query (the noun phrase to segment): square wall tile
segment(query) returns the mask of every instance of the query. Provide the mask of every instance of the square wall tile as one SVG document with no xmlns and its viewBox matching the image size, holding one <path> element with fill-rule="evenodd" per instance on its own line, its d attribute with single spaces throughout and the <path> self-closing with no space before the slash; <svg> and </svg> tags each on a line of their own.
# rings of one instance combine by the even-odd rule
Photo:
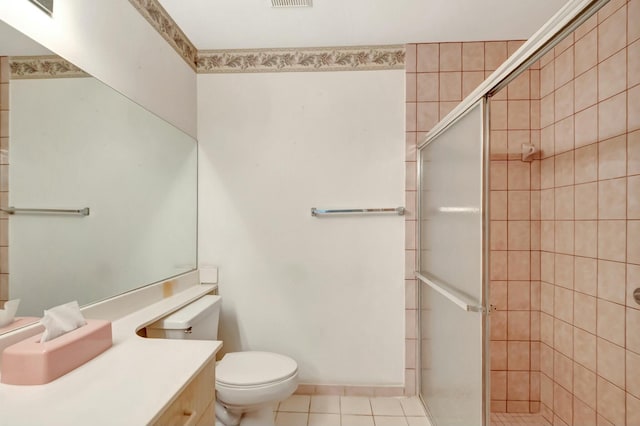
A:
<svg viewBox="0 0 640 426">
<path fill-rule="evenodd" d="M 508 198 L 507 215 L 509 220 L 530 220 L 530 191 L 508 191 Z"/>
<path fill-rule="evenodd" d="M 507 371 L 507 400 L 518 401 L 529 401 L 529 372 L 511 371 Z"/>
<path fill-rule="evenodd" d="M 627 223 L 627 262 L 636 264 L 640 264 L 640 221 L 636 220 L 629 220 Z"/>
<path fill-rule="evenodd" d="M 462 71 L 462 43 L 440 43 L 440 71 Z"/>
<path fill-rule="evenodd" d="M 591 371 L 596 372 L 596 336 L 579 328 L 575 328 L 574 333 L 574 360 Z"/>
<path fill-rule="evenodd" d="M 626 350 L 626 390 L 637 398 L 640 398 L 640 374 L 636 374 L 640 369 L 640 354 Z"/>
<path fill-rule="evenodd" d="M 576 185 L 574 189 L 575 215 L 575 220 L 594 220 L 598 218 L 598 187 L 597 183 L 593 182 L 584 184 Z M 596 247 L 594 244 L 594 250 Z"/>
<path fill-rule="evenodd" d="M 574 103 L 575 111 L 578 112 L 582 111 L 589 107 L 594 106 L 598 100 L 598 82 L 597 67 L 593 67 L 586 72 L 575 79 L 574 84 Z M 593 55 L 597 54 L 593 51 Z"/>
<path fill-rule="evenodd" d="M 626 73 L 627 69 L 627 54 L 626 49 L 622 49 L 622 50 L 602 62 L 598 64 L 598 100 L 604 100 L 625 90 L 626 86 L 627 77 Z"/>
<path fill-rule="evenodd" d="M 626 219 L 627 183 L 626 178 L 619 178 L 617 179 L 603 180 L 599 181 L 598 190 L 598 209 L 599 219 Z"/>
<path fill-rule="evenodd" d="M 439 75 L 439 101 L 462 101 L 462 72 L 441 72 Z"/>
<path fill-rule="evenodd" d="M 575 270 L 575 275 L 574 280 L 575 290 L 593 296 L 597 296 L 597 259 L 576 256 L 574 260 Z"/>
<path fill-rule="evenodd" d="M 598 263 L 598 297 L 603 299 L 623 305 L 625 304 L 626 294 L 626 264 L 619 262 L 615 262 L 600 260 Z"/>
<path fill-rule="evenodd" d="M 419 73 L 415 74 L 416 84 L 416 92 L 415 96 L 417 101 L 422 102 L 437 102 L 439 99 L 439 73 Z M 411 101 L 408 98 L 407 101 Z"/>
<path fill-rule="evenodd" d="M 603 140 L 618 136 L 626 132 L 627 128 L 627 105 L 626 92 L 624 92 L 600 102 L 598 106 L 598 135 L 600 140 Z"/>
<path fill-rule="evenodd" d="M 507 41 L 498 41 L 494 42 L 485 42 L 485 70 L 489 70 L 492 71 L 498 68 L 507 58 Z"/>
<path fill-rule="evenodd" d="M 599 338 L 597 340 L 597 374 L 612 383 L 622 388 L 625 387 L 626 374 L 625 373 L 625 349 L 606 340 Z"/>
<path fill-rule="evenodd" d="M 574 327 L 567 323 L 557 319 L 554 319 L 554 347 L 555 349 L 568 357 L 573 357 L 573 331 Z"/>
<path fill-rule="evenodd" d="M 439 72 L 439 44 L 435 43 L 428 44 L 417 44 L 417 72 Z"/>
<path fill-rule="evenodd" d="M 513 101 L 508 101 L 508 129 L 530 129 L 530 105 L 529 101 L 522 101 L 517 100 Z"/>
<path fill-rule="evenodd" d="M 573 321 L 575 326 L 594 334 L 596 333 L 596 298 L 592 296 L 575 291 L 574 294 L 574 304 L 578 308 L 574 310 L 574 316 Z"/>
<path fill-rule="evenodd" d="M 557 383 L 554 387 L 554 414 L 558 416 L 568 425 L 573 424 L 573 413 L 572 402 L 573 398 L 570 392 L 565 389 L 559 385 Z"/>
<path fill-rule="evenodd" d="M 554 379 L 557 384 L 570 391 L 572 391 L 573 387 L 573 361 L 569 358 L 563 355 L 558 352 L 554 352 Z"/>
<path fill-rule="evenodd" d="M 625 344 L 625 306 L 599 299 L 597 305 L 597 336 L 623 347 Z"/>
<path fill-rule="evenodd" d="M 593 182 L 598 179 L 598 171 L 599 167 L 598 156 L 598 147 L 595 143 L 575 150 L 575 164 L 574 168 L 575 172 L 575 184 Z"/>
<path fill-rule="evenodd" d="M 598 176 L 600 180 L 622 177 L 626 175 L 626 165 L 627 161 L 626 157 L 627 153 L 627 146 L 626 135 L 613 138 L 603 141 L 598 144 Z"/>
<path fill-rule="evenodd" d="M 465 71 L 484 71 L 485 55 L 485 51 L 484 42 L 470 42 L 468 43 L 462 43 L 462 69 Z"/>
<path fill-rule="evenodd" d="M 523 310 L 530 310 L 530 302 L 531 298 L 530 293 L 531 286 L 530 281 L 508 281 L 508 311 Z"/>
<path fill-rule="evenodd" d="M 480 71 L 466 71 L 462 73 L 462 97 L 463 99 L 467 96 L 481 84 L 485 79 L 484 72 Z"/>
<path fill-rule="evenodd" d="M 640 310 L 628 308 L 626 308 L 626 348 L 640 355 L 640 333 L 636 332 L 640 329 Z"/>
<path fill-rule="evenodd" d="M 508 311 L 507 314 L 508 322 L 507 331 L 507 338 L 510 340 L 528 340 L 530 337 L 530 315 L 528 311 Z"/>
<path fill-rule="evenodd" d="M 622 49 L 626 45 L 627 13 L 626 8 L 621 8 L 601 23 L 598 28 L 598 58 L 600 62 Z"/>
<path fill-rule="evenodd" d="M 600 376 L 597 380 L 597 412 L 614 424 L 617 425 L 625 424 L 626 420 L 626 407 L 625 392 Z"/>
<path fill-rule="evenodd" d="M 502 341 L 496 340 L 491 342 L 491 351 L 490 356 L 491 370 L 496 371 L 503 370 L 507 370 L 507 341 Z"/>
<path fill-rule="evenodd" d="M 583 401 L 592 409 L 596 409 L 596 373 L 577 363 L 574 363 L 573 373 L 574 381 L 574 395 L 578 397 L 582 401 Z"/>
<path fill-rule="evenodd" d="M 627 178 L 627 219 L 640 219 L 640 176 L 631 176 Z"/>
<path fill-rule="evenodd" d="M 598 258 L 603 259 L 621 262 L 625 262 L 626 236 L 626 222 L 623 220 L 602 220 L 598 222 Z"/>
<path fill-rule="evenodd" d="M 574 396 L 573 401 L 573 420 L 575 425 L 594 426 L 596 425 L 596 414 L 595 410 L 585 403 Z"/>
</svg>

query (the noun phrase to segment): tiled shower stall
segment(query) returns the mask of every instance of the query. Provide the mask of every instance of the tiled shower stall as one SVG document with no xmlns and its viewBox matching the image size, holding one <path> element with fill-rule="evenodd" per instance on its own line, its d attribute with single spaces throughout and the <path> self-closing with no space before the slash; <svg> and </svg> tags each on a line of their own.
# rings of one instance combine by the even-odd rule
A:
<svg viewBox="0 0 640 426">
<path fill-rule="evenodd" d="M 489 302 L 496 309 L 490 315 L 490 352 L 491 408 L 493 412 L 539 412 L 553 424 L 580 425 L 601 424 L 640 425 L 640 308 L 631 295 L 640 284 L 640 25 L 640 0 L 613 0 L 530 68 L 490 99 L 490 285 Z M 416 144 L 423 140 L 426 133 L 522 43 L 508 42 L 431 43 L 407 46 L 407 124 L 408 180 L 415 182 Z M 539 151 L 530 162 L 521 161 L 522 143 L 533 144 Z M 407 257 L 415 258 L 415 246 L 407 245 Z"/>
</svg>

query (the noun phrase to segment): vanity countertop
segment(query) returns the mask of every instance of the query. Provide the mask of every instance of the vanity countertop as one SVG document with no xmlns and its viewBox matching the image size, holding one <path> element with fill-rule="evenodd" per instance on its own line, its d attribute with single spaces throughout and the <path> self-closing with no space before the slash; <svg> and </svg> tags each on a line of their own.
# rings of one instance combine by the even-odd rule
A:
<svg viewBox="0 0 640 426">
<path fill-rule="evenodd" d="M 223 346 L 221 341 L 174 340 L 142 338 L 136 334 L 137 330 L 211 291 L 215 287 L 210 285 L 196 285 L 112 322 L 113 346 L 92 360 L 67 374 L 45 385 L 23 386 L 0 384 L 0 426 L 76 425 L 80 426 L 91 425 L 145 425 L 151 422 L 175 397 L 215 354 Z"/>
</svg>

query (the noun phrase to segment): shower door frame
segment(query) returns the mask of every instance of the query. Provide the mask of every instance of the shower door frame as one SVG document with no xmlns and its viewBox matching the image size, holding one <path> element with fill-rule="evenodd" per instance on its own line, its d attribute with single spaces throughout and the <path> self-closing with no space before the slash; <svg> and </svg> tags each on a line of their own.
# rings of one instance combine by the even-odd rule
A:
<svg viewBox="0 0 640 426">
<path fill-rule="evenodd" d="M 429 134 L 425 140 L 418 148 L 418 156 L 417 179 L 418 184 L 417 199 L 417 213 L 416 240 L 418 251 L 416 279 L 418 284 L 418 323 L 421 328 L 423 285 L 427 285 L 444 295 L 450 302 L 465 310 L 470 314 L 481 315 L 482 343 L 482 352 L 481 356 L 483 397 L 482 405 L 483 417 L 483 425 L 489 425 L 490 419 L 490 398 L 486 398 L 490 387 L 489 374 L 489 318 L 490 308 L 488 302 L 489 274 L 488 237 L 489 227 L 489 153 L 490 105 L 488 96 L 484 96 L 469 106 L 437 131 Z M 451 295 L 441 292 L 437 283 L 427 283 L 421 275 L 422 267 L 421 263 L 422 255 L 421 233 L 422 213 L 422 169 L 424 150 L 430 143 L 434 141 L 479 104 L 482 118 L 479 131 L 482 145 L 481 154 L 481 168 L 482 184 L 481 215 L 482 221 L 480 234 L 482 247 L 481 266 L 482 271 L 481 288 L 481 299 L 478 305 L 457 299 L 456 295 Z M 426 411 L 430 412 L 422 394 L 422 334 L 418 333 L 419 338 L 417 364 L 417 393 Z M 432 416 L 428 413 L 431 421 L 433 422 Z"/>
<path fill-rule="evenodd" d="M 505 87 L 553 48 L 610 1 L 608 0 L 570 0 L 546 23 L 515 52 L 495 71 L 457 106 L 429 131 L 426 137 L 417 147 L 419 155 L 418 161 L 417 216 L 417 271 L 421 271 L 421 222 L 422 162 L 423 148 L 445 131 L 479 102 L 483 102 L 482 161 L 482 238 L 482 327 L 484 334 L 482 340 L 483 402 L 483 415 L 482 424 L 486 426 L 490 424 L 490 416 L 489 335 L 488 331 L 491 309 L 488 303 L 489 268 L 488 234 L 489 228 L 489 171 L 490 97 Z M 416 386 L 417 393 L 428 412 L 427 406 L 422 398 L 421 380 L 422 342 L 420 327 L 421 323 L 421 291 L 423 283 L 417 276 L 419 285 L 418 292 L 418 313 L 419 335 L 417 363 Z"/>
</svg>

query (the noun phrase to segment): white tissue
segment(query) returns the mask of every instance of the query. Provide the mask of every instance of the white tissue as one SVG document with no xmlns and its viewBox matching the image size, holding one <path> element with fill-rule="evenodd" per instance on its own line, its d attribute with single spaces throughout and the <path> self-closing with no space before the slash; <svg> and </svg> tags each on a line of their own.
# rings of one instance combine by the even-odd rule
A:
<svg viewBox="0 0 640 426">
<path fill-rule="evenodd" d="M 73 301 L 44 311 L 44 315 L 40 322 L 46 329 L 42 336 L 40 342 L 46 342 L 78 328 L 86 324 L 86 321 L 81 312 L 77 301 Z"/>
<path fill-rule="evenodd" d="M 4 309 L 0 309 L 0 327 L 6 326 L 12 323 L 14 319 L 16 313 L 21 299 L 15 299 L 5 302 Z"/>
</svg>

